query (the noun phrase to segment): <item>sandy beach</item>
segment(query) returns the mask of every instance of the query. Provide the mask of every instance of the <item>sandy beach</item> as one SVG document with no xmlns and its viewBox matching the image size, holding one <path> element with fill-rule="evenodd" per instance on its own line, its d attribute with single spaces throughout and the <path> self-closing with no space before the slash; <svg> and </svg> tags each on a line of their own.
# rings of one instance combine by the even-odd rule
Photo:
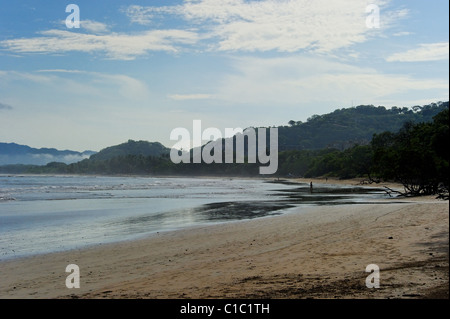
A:
<svg viewBox="0 0 450 319">
<path fill-rule="evenodd" d="M 448 298 L 449 203 L 431 197 L 411 199 L 387 199 L 375 204 L 324 206 L 294 209 L 283 215 L 162 233 L 144 239 L 19 259 L 0 263 L 0 298 L 257 298 L 384 298 Z M 80 288 L 67 289 L 65 283 L 68 274 L 65 270 L 68 264 L 77 264 L 80 270 Z M 366 288 L 366 267 L 371 263 L 380 267 L 380 288 Z"/>
</svg>

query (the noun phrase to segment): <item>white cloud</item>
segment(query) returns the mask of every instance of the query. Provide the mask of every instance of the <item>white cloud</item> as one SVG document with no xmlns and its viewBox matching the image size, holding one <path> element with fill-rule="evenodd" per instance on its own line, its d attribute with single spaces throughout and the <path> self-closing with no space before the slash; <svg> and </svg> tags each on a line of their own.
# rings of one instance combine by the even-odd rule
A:
<svg viewBox="0 0 450 319">
<path fill-rule="evenodd" d="M 120 74 L 111 74 L 96 72 L 91 72 L 76 70 L 70 70 L 58 69 L 56 70 L 41 70 L 38 72 L 55 73 L 65 73 L 80 74 L 88 78 L 86 82 L 89 86 L 101 87 L 106 86 L 112 86 L 116 88 L 115 90 L 122 96 L 132 100 L 139 99 L 143 99 L 148 96 L 149 93 L 146 84 L 139 80 L 129 76 Z M 70 81 L 74 81 L 73 79 Z"/>
<path fill-rule="evenodd" d="M 105 98 L 109 98 L 112 96 L 119 97 L 123 97 L 131 101 L 144 99 L 148 97 L 149 93 L 146 84 L 139 80 L 129 76 L 120 74 L 112 74 L 74 70 L 57 69 L 53 70 L 40 70 L 36 72 L 28 72 L 6 71 L 0 74 L 0 81 L 17 83 L 22 82 L 24 86 L 37 86 L 42 90 L 48 90 L 77 96 L 85 96 Z"/>
<path fill-rule="evenodd" d="M 145 25 L 150 24 L 152 20 L 152 16 L 150 12 L 143 7 L 141 6 L 135 5 L 131 5 L 125 9 L 122 10 L 129 18 L 132 23 L 136 23 L 138 24 Z"/>
<path fill-rule="evenodd" d="M 52 84 L 52 80 L 50 77 L 39 74 L 32 73 L 28 72 L 10 71 L 3 71 L 1 72 L 0 73 L 0 80 L 4 83 L 18 81 L 16 80 L 23 81 L 27 81 L 32 82 L 43 85 Z"/>
<path fill-rule="evenodd" d="M 402 32 L 397 32 L 393 34 L 392 35 L 396 37 L 405 36 L 413 35 L 414 33 L 406 31 L 400 31 Z"/>
<path fill-rule="evenodd" d="M 360 104 L 374 104 L 392 95 L 405 94 L 412 92 L 425 92 L 429 90 L 438 90 L 443 91 L 449 88 L 448 80 L 436 79 L 418 79 L 406 75 L 386 74 L 372 68 L 354 66 L 337 62 L 332 62 L 323 58 L 312 57 L 308 58 L 294 56 L 286 58 L 234 58 L 234 72 L 225 77 L 215 95 L 219 99 L 225 101 L 231 105 L 237 105 L 241 103 L 271 107 L 286 106 L 297 106 L 307 103 L 316 102 L 327 105 L 335 105 L 339 104 L 348 105 L 351 100 L 359 101 Z"/>
<path fill-rule="evenodd" d="M 167 96 L 170 97 L 168 98 L 175 100 L 181 101 L 188 100 L 199 100 L 210 99 L 214 98 L 214 96 L 210 94 L 172 94 Z"/>
<path fill-rule="evenodd" d="M 80 28 L 79 30 L 87 31 L 89 33 L 97 34 L 106 33 L 110 31 L 110 26 L 104 23 L 92 20 L 86 19 L 80 21 Z M 66 28 L 66 20 L 62 20 L 58 22 L 60 23 L 59 24 L 65 28 Z M 74 31 L 76 30 L 71 30 Z"/>
<path fill-rule="evenodd" d="M 110 33 L 105 35 L 86 34 L 73 31 L 59 30 L 48 30 L 40 32 L 42 36 L 31 38 L 26 38 L 6 40 L 0 42 L 0 46 L 17 53 L 62 53 L 71 51 L 75 51 L 91 53 L 100 52 L 105 53 L 110 59 L 132 60 L 139 56 L 152 51 L 158 51 L 177 52 L 179 49 L 179 45 L 196 43 L 198 37 L 194 32 L 181 30 L 152 30 L 135 34 Z"/>
<path fill-rule="evenodd" d="M 88 20 L 81 21 L 81 30 L 49 30 L 40 32 L 34 37 L 0 41 L 0 46 L 14 53 L 62 53 L 74 51 L 90 53 L 101 53 L 112 59 L 131 60 L 153 51 L 178 52 L 181 48 L 197 46 L 195 50 L 258 52 L 274 51 L 283 52 L 294 52 L 305 51 L 319 53 L 328 53 L 362 43 L 379 34 L 409 14 L 407 10 L 383 10 L 381 29 L 367 29 L 366 22 L 367 17 L 366 8 L 368 1 L 342 0 L 263 0 L 257 1 L 235 0 L 186 0 L 181 5 L 163 6 L 129 6 L 121 10 L 125 13 L 132 23 L 147 25 L 155 24 L 160 29 L 153 29 L 137 33 L 112 33 L 108 25 L 96 21 Z M 160 28 L 164 19 L 170 20 L 169 26 L 175 21 L 179 29 L 168 29 Z M 377 4 L 382 8 L 387 7 L 391 0 L 380 0 Z M 83 29 L 89 33 L 79 32 Z"/>
<path fill-rule="evenodd" d="M 44 70 L 39 70 L 36 72 L 45 73 L 69 73 L 76 74 L 89 73 L 86 71 L 77 70 L 59 69 L 42 69 Z"/>
<path fill-rule="evenodd" d="M 91 20 L 82 20 L 80 23 L 81 28 L 83 28 L 92 33 L 104 33 L 109 31 L 110 30 L 109 26 L 103 23 Z"/>
<path fill-rule="evenodd" d="M 329 51 L 347 46 L 359 42 L 363 42 L 366 38 L 365 34 L 368 30 L 365 24 L 365 7 L 363 3 L 358 1 L 331 1 L 317 0 L 313 1 L 301 0 L 275 1 L 271 0 L 261 1 L 230 1 L 205 0 L 193 2 L 186 2 L 184 16 L 192 21 L 211 21 L 213 25 L 213 34 L 220 39 L 216 49 L 224 51 L 266 51 L 275 50 L 283 52 L 293 52 L 304 49 L 322 51 Z M 218 14 L 217 7 L 221 8 Z"/>
<path fill-rule="evenodd" d="M 255 1 L 233 0 L 187 0 L 182 5 L 157 7 L 130 6 L 126 11 L 127 15 L 133 23 L 148 24 L 154 19 L 160 18 L 166 15 L 179 16 L 198 28 L 200 33 L 209 40 L 210 49 L 221 51 L 268 51 L 293 52 L 304 50 L 319 52 L 328 52 L 363 42 L 376 33 L 366 26 L 366 7 L 369 2 L 349 0 L 330 1 L 326 0 L 267 0 Z M 382 28 L 387 28 L 391 26 L 398 20 L 408 15 L 408 11 L 404 9 L 396 11 L 383 11 Z M 390 1 L 378 1 L 380 7 L 386 6 Z"/>
<path fill-rule="evenodd" d="M 132 23 L 136 23 L 142 25 L 148 25 L 152 23 L 155 15 L 156 14 L 169 13 L 169 7 L 159 7 L 161 8 L 153 7 L 145 7 L 137 5 L 131 5 L 126 8 L 121 10 L 121 11 L 125 13 Z"/>
<path fill-rule="evenodd" d="M 441 42 L 439 43 L 420 44 L 418 48 L 412 49 L 405 52 L 396 53 L 386 58 L 386 61 L 391 62 L 421 62 L 428 61 L 449 60 L 449 42 Z"/>
</svg>

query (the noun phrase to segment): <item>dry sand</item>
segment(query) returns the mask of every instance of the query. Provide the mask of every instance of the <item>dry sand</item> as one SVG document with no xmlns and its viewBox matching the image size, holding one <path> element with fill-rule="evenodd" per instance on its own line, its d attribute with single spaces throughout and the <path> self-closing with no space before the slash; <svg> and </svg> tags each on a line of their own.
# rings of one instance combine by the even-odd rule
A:
<svg viewBox="0 0 450 319">
<path fill-rule="evenodd" d="M 0 298 L 251 298 L 448 298 L 449 201 L 438 201 L 431 197 L 412 200 L 401 200 L 405 203 L 388 203 L 392 198 L 376 204 L 324 206 L 305 209 L 297 208 L 285 215 L 157 234 L 146 239 L 33 257 L 0 263 Z M 67 264 L 79 265 L 81 276 L 80 289 L 68 289 L 65 285 Z M 380 266 L 380 288 L 367 289 L 365 279 L 370 274 L 364 271 L 369 263 Z"/>
</svg>

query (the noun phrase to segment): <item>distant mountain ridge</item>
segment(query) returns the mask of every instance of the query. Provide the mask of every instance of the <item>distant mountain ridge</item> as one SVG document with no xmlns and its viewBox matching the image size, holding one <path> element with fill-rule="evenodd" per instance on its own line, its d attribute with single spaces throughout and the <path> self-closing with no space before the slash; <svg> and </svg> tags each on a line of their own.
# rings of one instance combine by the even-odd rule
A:
<svg viewBox="0 0 450 319">
<path fill-rule="evenodd" d="M 442 111 L 449 108 L 449 102 L 445 101 L 422 106 L 386 108 L 382 106 L 362 105 L 350 108 L 337 109 L 333 112 L 322 115 L 314 115 L 305 122 L 290 120 L 287 126 L 278 126 L 278 152 L 291 151 L 331 149 L 344 150 L 357 145 L 369 145 L 374 133 L 378 134 L 386 131 L 397 132 L 405 122 L 419 123 L 432 121 L 433 117 Z M 40 165 L 45 165 L 51 162 L 58 162 L 69 164 L 83 161 L 83 166 L 88 161 L 98 166 L 100 161 L 109 161 L 115 158 L 128 156 L 161 157 L 168 159 L 171 150 L 158 142 L 128 140 L 127 142 L 105 148 L 98 152 L 90 151 L 79 152 L 67 150 L 62 151 L 51 148 L 34 149 L 28 146 L 11 143 L 0 143 L 0 166 L 13 164 Z M 247 144 L 245 144 L 245 154 L 247 154 Z"/>
<path fill-rule="evenodd" d="M 0 142 L 0 165 L 22 164 L 33 165 L 45 165 L 51 162 L 60 162 L 68 164 L 74 163 L 90 157 L 97 152 L 91 151 L 89 150 L 81 152 L 69 150 L 58 150 L 54 148 L 33 148 L 29 146 L 12 143 L 4 143 Z"/>
</svg>

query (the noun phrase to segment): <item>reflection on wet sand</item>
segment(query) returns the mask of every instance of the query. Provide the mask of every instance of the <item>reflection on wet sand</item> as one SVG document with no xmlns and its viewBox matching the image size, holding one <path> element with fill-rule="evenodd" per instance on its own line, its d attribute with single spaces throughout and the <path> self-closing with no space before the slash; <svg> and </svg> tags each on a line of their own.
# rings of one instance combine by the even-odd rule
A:
<svg viewBox="0 0 450 319">
<path fill-rule="evenodd" d="M 274 193 L 267 195 L 267 200 L 243 201 L 229 201 L 209 203 L 192 208 L 178 209 L 149 216 L 132 217 L 122 221 L 125 224 L 133 224 L 143 228 L 150 227 L 155 227 L 155 225 L 162 225 L 169 221 L 177 221 L 180 225 L 186 223 L 192 224 L 203 223 L 214 223 L 258 218 L 262 217 L 279 215 L 283 213 L 288 209 L 302 205 L 314 205 L 318 206 L 325 205 L 371 204 L 380 204 L 379 199 L 387 197 L 384 190 L 380 188 L 358 187 L 341 187 L 322 185 L 314 185 L 314 192 L 310 193 L 310 185 L 280 181 L 281 182 L 268 182 L 278 184 L 297 185 L 298 187 L 287 189 L 274 189 Z M 401 201 L 392 201 L 385 204 L 397 203 L 401 203 Z"/>
</svg>

